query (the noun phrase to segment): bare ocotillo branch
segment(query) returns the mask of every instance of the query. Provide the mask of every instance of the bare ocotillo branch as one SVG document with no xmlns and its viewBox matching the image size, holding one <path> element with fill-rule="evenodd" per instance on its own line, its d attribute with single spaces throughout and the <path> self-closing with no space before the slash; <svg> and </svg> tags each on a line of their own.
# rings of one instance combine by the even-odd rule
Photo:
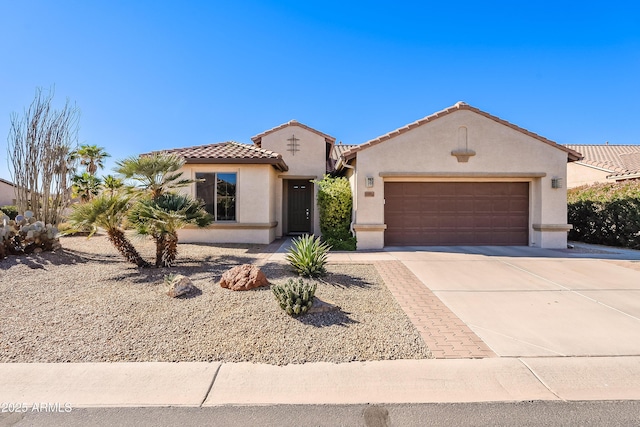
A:
<svg viewBox="0 0 640 427">
<path fill-rule="evenodd" d="M 55 225 L 60 221 L 62 212 L 68 206 L 70 199 L 70 178 L 75 170 L 75 161 L 68 156 L 77 144 L 79 110 L 67 100 L 61 110 L 53 109 L 51 105 L 54 94 L 53 88 L 44 93 L 42 89 L 38 87 L 34 100 L 21 117 L 17 113 L 12 114 L 8 139 L 8 158 L 11 177 L 16 186 L 16 203 L 20 212 L 32 209 L 38 219 Z"/>
</svg>

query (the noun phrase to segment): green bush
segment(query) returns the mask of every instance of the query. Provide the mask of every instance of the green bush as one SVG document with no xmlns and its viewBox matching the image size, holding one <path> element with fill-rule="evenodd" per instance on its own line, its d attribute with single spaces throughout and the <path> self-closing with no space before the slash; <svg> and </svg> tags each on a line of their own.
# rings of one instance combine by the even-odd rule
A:
<svg viewBox="0 0 640 427">
<path fill-rule="evenodd" d="M 589 243 L 640 249 L 640 181 L 626 181 L 628 182 L 598 184 L 570 189 L 568 193 L 568 222 L 573 225 L 573 229 L 569 232 L 569 239 Z"/>
<path fill-rule="evenodd" d="M 18 214 L 18 207 L 13 205 L 6 205 L 1 207 L 0 206 L 0 211 L 4 212 L 9 218 L 9 219 L 14 220 L 15 218 Z"/>
<path fill-rule="evenodd" d="M 287 283 L 281 284 L 276 284 L 272 286 L 272 290 L 281 308 L 288 314 L 292 316 L 304 315 L 312 306 L 316 288 L 316 284 L 305 283 L 301 278 L 297 282 L 290 278 Z"/>
<path fill-rule="evenodd" d="M 323 242 L 318 238 L 308 235 L 304 235 L 292 240 L 292 245 L 285 257 L 285 258 L 299 275 L 307 277 L 314 277 L 322 275 L 326 272 L 325 267 L 330 246 Z"/>
<path fill-rule="evenodd" d="M 325 175 L 323 180 L 313 182 L 318 185 L 318 203 L 320 219 L 320 227 L 323 238 L 334 250 L 356 250 L 356 239 L 351 235 L 350 228 L 353 203 L 351 189 L 349 182 L 346 178 L 342 177 L 335 178 Z"/>
</svg>

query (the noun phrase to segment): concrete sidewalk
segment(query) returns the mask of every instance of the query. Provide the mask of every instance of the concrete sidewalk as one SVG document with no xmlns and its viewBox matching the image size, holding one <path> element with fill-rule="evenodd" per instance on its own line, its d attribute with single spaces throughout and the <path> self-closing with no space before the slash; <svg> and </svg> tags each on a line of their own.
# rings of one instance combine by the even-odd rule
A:
<svg viewBox="0 0 640 427">
<path fill-rule="evenodd" d="M 25 405 L 44 404 L 79 407 L 205 406 L 228 405 L 311 404 L 419 403 L 560 400 L 640 400 L 640 357 L 604 357 L 600 358 L 511 358 L 436 360 L 407 360 L 337 364 L 324 363 L 278 366 L 244 363 L 107 363 L 32 364 L 18 363 L 0 364 L 0 402 Z"/>
</svg>

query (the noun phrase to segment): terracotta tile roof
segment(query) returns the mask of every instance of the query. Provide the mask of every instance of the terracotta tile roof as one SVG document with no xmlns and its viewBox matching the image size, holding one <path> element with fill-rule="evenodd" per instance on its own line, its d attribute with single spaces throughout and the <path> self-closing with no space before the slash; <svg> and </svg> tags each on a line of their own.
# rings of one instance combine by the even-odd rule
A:
<svg viewBox="0 0 640 427">
<path fill-rule="evenodd" d="M 395 130 L 379 137 L 364 143 L 344 153 L 343 156 L 346 161 L 356 157 L 357 152 L 380 143 L 413 129 L 447 115 L 460 110 L 469 110 L 481 115 L 494 121 L 518 131 L 561 150 L 567 152 L 569 161 L 575 161 L 581 159 L 580 153 L 576 152 L 557 143 L 497 117 L 469 105 L 463 102 L 459 102 L 454 105 Z"/>
<path fill-rule="evenodd" d="M 571 149 L 579 152 L 585 157 L 578 163 L 606 170 L 612 174 L 607 177 L 622 178 L 640 174 L 640 145 L 565 145 Z"/>
<path fill-rule="evenodd" d="M 251 138 L 251 139 L 259 148 L 261 145 L 261 141 L 263 137 L 269 134 L 274 132 L 285 128 L 289 126 L 297 126 L 312 132 L 325 138 L 326 142 L 331 144 L 335 143 L 335 138 L 331 136 L 317 130 L 294 120 L 288 122 L 263 132 Z"/>
<path fill-rule="evenodd" d="M 333 146 L 330 157 L 331 159 L 338 160 L 341 156 L 343 153 L 356 147 L 358 147 L 358 145 L 352 144 L 337 144 Z"/>
<path fill-rule="evenodd" d="M 195 164 L 199 163 L 214 164 L 270 164 L 280 171 L 287 171 L 288 167 L 280 154 L 251 145 L 230 141 L 219 143 L 157 151 L 163 153 L 174 154 L 185 158 L 186 163 Z"/>
<path fill-rule="evenodd" d="M 343 153 L 353 148 L 357 147 L 357 145 L 349 144 L 345 144 L 339 143 L 341 144 L 334 145 L 331 150 L 329 157 L 326 163 L 326 169 L 327 173 L 334 172 L 339 161 Z"/>
</svg>

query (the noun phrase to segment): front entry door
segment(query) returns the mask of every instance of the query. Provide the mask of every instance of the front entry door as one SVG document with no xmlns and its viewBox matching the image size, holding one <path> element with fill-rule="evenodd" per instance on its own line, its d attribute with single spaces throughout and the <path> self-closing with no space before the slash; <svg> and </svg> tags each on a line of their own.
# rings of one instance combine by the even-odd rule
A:
<svg viewBox="0 0 640 427">
<path fill-rule="evenodd" d="M 311 217 L 312 183 L 307 180 L 288 180 L 288 233 L 309 233 L 311 228 Z"/>
</svg>

